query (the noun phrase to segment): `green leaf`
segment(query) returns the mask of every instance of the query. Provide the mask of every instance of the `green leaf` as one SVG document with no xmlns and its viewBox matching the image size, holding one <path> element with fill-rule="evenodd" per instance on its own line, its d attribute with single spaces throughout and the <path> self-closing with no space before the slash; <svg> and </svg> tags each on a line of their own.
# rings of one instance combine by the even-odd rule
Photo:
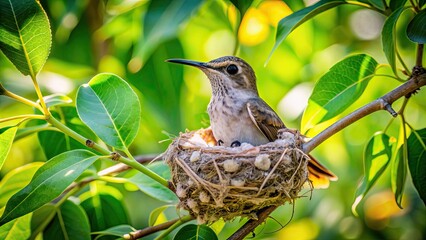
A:
<svg viewBox="0 0 426 240">
<path fill-rule="evenodd" d="M 149 226 L 154 226 L 154 225 L 161 213 L 165 211 L 166 209 L 170 207 L 174 207 L 176 205 L 163 205 L 165 206 L 161 206 L 153 210 L 152 211 L 149 216 Z"/>
<path fill-rule="evenodd" d="M 276 35 L 275 39 L 275 43 L 268 57 L 267 63 L 271 57 L 273 53 L 277 48 L 285 39 L 291 32 L 299 26 L 306 21 L 327 10 L 346 3 L 346 1 L 342 0 L 322 0 L 310 6 L 295 12 L 288 16 L 284 18 L 278 23 Z"/>
<path fill-rule="evenodd" d="M 231 0 L 232 4 L 240 11 L 242 17 L 244 15 L 248 9 L 249 9 L 253 2 L 253 0 Z"/>
<path fill-rule="evenodd" d="M 156 48 L 163 43 L 176 37 L 179 30 L 179 26 L 187 20 L 195 10 L 197 10 L 203 1 L 195 0 L 176 0 L 172 1 L 151 1 L 149 5 L 143 20 L 143 35 L 135 49 L 136 50 L 135 55 L 140 57 L 141 61 L 144 63 L 151 55 Z"/>
<path fill-rule="evenodd" d="M 194 240 L 217 240 L 218 238 L 214 231 L 206 225 L 202 225 L 188 224 L 181 228 L 176 234 L 173 239 L 176 240 L 185 240 L 189 239 Z"/>
<path fill-rule="evenodd" d="M 426 0 L 419 0 L 419 8 L 422 8 L 423 6 L 426 2 Z"/>
<path fill-rule="evenodd" d="M 59 155 L 51 159 L 39 168 L 28 185 L 10 198 L 6 205 L 5 211 L 1 217 L 0 221 L 0 225 L 8 222 L 16 218 L 24 215 L 35 210 L 59 196 L 81 173 L 98 159 L 98 156 L 86 150 L 74 150 Z"/>
<path fill-rule="evenodd" d="M 129 225 L 117 225 L 119 226 L 115 226 L 102 231 L 92 232 L 93 235 L 99 235 L 94 239 L 98 239 L 103 236 L 113 236 L 122 237 L 126 234 L 128 234 L 131 232 L 137 231 L 136 229 Z"/>
<path fill-rule="evenodd" d="M 31 238 L 29 239 L 33 239 L 45 229 L 55 216 L 57 211 L 55 205 L 51 204 L 47 204 L 34 211 L 32 216 L 31 223 Z"/>
<path fill-rule="evenodd" d="M 308 105 L 302 117 L 302 132 L 306 133 L 310 129 L 316 125 L 332 118 L 338 115 L 351 105 L 361 96 L 374 73 L 377 65 L 377 63 L 371 56 L 364 54 L 359 54 L 348 57 L 334 65 L 326 74 L 322 76 L 316 84 L 308 101 Z"/>
<path fill-rule="evenodd" d="M 391 181 L 392 191 L 394 192 L 395 196 L 395 200 L 398 206 L 402 209 L 402 198 L 405 185 L 406 178 L 407 172 L 407 166 L 406 168 L 407 160 L 406 149 L 407 145 L 403 144 L 398 150 L 396 157 L 393 159 L 391 169 Z"/>
<path fill-rule="evenodd" d="M 163 130 L 177 134 L 187 126 L 183 126 L 182 122 L 183 116 L 182 111 L 178 110 L 182 108 L 182 88 L 184 87 L 183 68 L 175 66 L 171 64 L 164 63 L 164 59 L 168 59 L 174 57 L 184 55 L 182 44 L 178 40 L 174 39 L 163 44 L 158 48 L 148 60 L 142 69 L 135 74 L 129 75 L 129 82 L 139 90 L 148 101 L 144 101 L 145 107 L 144 115 L 145 121 L 149 121 L 147 118 L 151 117 L 150 125 L 150 129 L 157 129 L 158 133 Z M 157 130 L 150 130 L 154 132 Z M 161 92 L 163 94 L 157 94 Z"/>
<path fill-rule="evenodd" d="M 48 108 L 53 106 L 64 105 L 71 103 L 72 103 L 72 99 L 69 97 L 65 95 L 61 94 L 51 94 L 53 95 L 44 96 L 43 98 Z"/>
<path fill-rule="evenodd" d="M 360 2 L 367 2 L 376 7 L 382 10 L 385 10 L 385 6 L 384 5 L 383 0 L 370 0 L 366 1 L 361 0 Z"/>
<path fill-rule="evenodd" d="M 389 136 L 382 132 L 378 132 L 369 141 L 364 151 L 364 176 L 360 184 L 357 189 L 355 202 L 352 206 L 353 215 L 357 215 L 357 207 L 360 202 L 365 196 L 378 179 L 383 173 L 387 167 L 392 157 L 392 150 L 394 142 Z"/>
<path fill-rule="evenodd" d="M 83 209 L 78 205 L 67 199 L 61 206 L 59 210 L 56 215 L 48 226 L 43 233 L 43 239 L 62 239 L 66 240 L 70 239 L 81 240 L 91 240 L 90 231 L 90 227 L 88 219 Z"/>
<path fill-rule="evenodd" d="M 104 193 L 97 193 L 83 201 L 79 204 L 83 207 L 89 219 L 90 225 L 92 231 L 100 231 L 119 225 L 128 223 L 128 218 L 122 202 L 116 198 L 112 195 Z"/>
<path fill-rule="evenodd" d="M 31 213 L 25 215 L 10 222 L 1 226 L 0 227 L 0 239 L 5 240 L 18 240 L 27 239 L 29 238 L 31 234 L 31 230 L 30 225 L 32 215 Z"/>
<path fill-rule="evenodd" d="M 1 181 L 0 184 L 0 208 L 6 205 L 7 202 L 10 198 L 12 196 L 27 185 L 31 180 L 31 179 L 34 174 L 44 163 L 40 162 L 33 162 L 17 168 L 7 173 Z"/>
<path fill-rule="evenodd" d="M 25 75 L 29 75 L 34 78 L 44 65 L 49 54 L 51 46 L 51 33 L 48 19 L 46 14 L 38 1 L 30 0 L 2 0 L 0 3 L 0 49 L 6 56 L 16 67 L 19 71 Z"/>
<path fill-rule="evenodd" d="M 393 12 L 394 11 L 397 10 L 399 8 L 404 6 L 407 0 L 390 0 L 389 5 L 389 6 Z"/>
<path fill-rule="evenodd" d="M 1 128 L 0 131 L 0 147 L 1 145 L 0 152 L 0 169 L 1 169 L 8 155 L 15 137 L 18 127 L 7 127 L 5 128 Z"/>
<path fill-rule="evenodd" d="M 395 75 L 397 76 L 396 59 L 395 57 L 396 53 L 396 24 L 401 14 L 405 8 L 402 8 L 402 7 L 392 13 L 386 20 L 383 27 L 382 32 L 382 47 L 386 57 Z"/>
<path fill-rule="evenodd" d="M 38 139 L 45 155 L 47 159 L 53 158 L 55 156 L 64 152 L 76 149 L 85 149 L 90 151 L 94 151 L 91 149 L 65 134 L 61 132 L 48 130 L 50 131 L 44 131 L 38 132 Z M 97 137 L 80 119 L 77 112 L 76 108 L 72 106 L 62 106 L 60 107 L 56 107 L 55 110 L 51 110 L 52 115 L 59 120 L 68 127 L 82 135 L 88 139 L 95 141 Z"/>
<path fill-rule="evenodd" d="M 408 138 L 407 142 L 408 150 L 408 164 L 412 179 L 414 185 L 417 190 L 419 195 L 426 205 L 426 144 L 426 129 L 424 129 L 413 131 Z"/>
<path fill-rule="evenodd" d="M 77 94 L 76 105 L 78 113 L 82 121 L 86 124 L 107 144 L 124 151 L 133 141 L 139 129 L 139 125 L 141 116 L 141 110 L 139 100 L 136 94 L 129 85 L 122 79 L 116 75 L 108 73 L 103 73 L 97 75 L 89 81 L 89 83 L 79 87 Z"/>
<path fill-rule="evenodd" d="M 410 40 L 417 43 L 422 44 L 426 43 L 426 9 L 424 9 L 418 13 L 417 14 L 410 22 L 408 25 L 407 30 L 407 35 Z"/>
<path fill-rule="evenodd" d="M 150 196 L 161 201 L 166 202 L 177 202 L 178 199 L 174 193 L 168 188 L 153 180 L 149 177 L 144 174 L 137 172 L 136 174 L 128 178 L 128 182 L 135 184 L 141 191 Z M 168 167 L 165 163 L 161 162 L 156 162 L 147 166 L 148 168 L 156 173 L 166 179 L 170 179 L 170 171 Z"/>
</svg>

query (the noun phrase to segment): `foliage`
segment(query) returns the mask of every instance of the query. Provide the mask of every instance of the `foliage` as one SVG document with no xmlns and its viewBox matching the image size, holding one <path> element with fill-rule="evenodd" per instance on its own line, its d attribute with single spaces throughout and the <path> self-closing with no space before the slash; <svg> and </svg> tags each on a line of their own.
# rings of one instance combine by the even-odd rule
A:
<svg viewBox="0 0 426 240">
<path fill-rule="evenodd" d="M 143 232 L 135 229 L 166 230 L 156 237 L 163 238 L 175 231 L 174 239 L 222 239 L 237 231 L 241 224 L 237 221 L 225 224 L 220 220 L 210 226 L 190 224 L 182 226 L 193 218 L 175 210 L 177 199 L 167 181 L 171 175 L 163 162 L 145 164 L 137 154 L 159 153 L 167 147 L 168 139 L 187 129 L 194 129 L 209 126 L 205 110 L 209 96 L 208 84 L 198 73 L 163 63 L 166 59 L 179 57 L 199 59 L 208 59 L 236 53 L 250 62 L 257 73 L 259 91 L 272 106 L 278 106 L 278 112 L 289 127 L 301 122 L 301 131 L 312 138 L 346 115 L 423 73 L 423 45 L 425 41 L 425 1 L 413 0 L 364 1 L 322 0 L 306 7 L 297 1 L 182 1 L 114 1 L 0 0 L 0 90 L 0 239 L 25 239 L 40 236 L 44 239 L 79 239 L 139 236 Z M 359 121 L 320 146 L 315 154 L 322 159 L 328 159 L 341 179 L 328 190 L 315 192 L 311 202 L 302 198 L 296 209 L 295 220 L 276 235 L 283 238 L 315 238 L 326 237 L 355 238 L 380 236 L 390 238 L 396 236 L 387 221 L 401 221 L 398 236 L 410 234 L 423 238 L 425 233 L 418 230 L 426 227 L 416 214 L 424 215 L 426 199 L 425 116 L 424 92 L 421 88 L 417 96 L 409 92 L 403 100 L 393 105 L 401 120 L 397 125 L 391 115 L 377 114 Z M 381 40 L 371 36 L 367 40 L 351 32 L 347 22 L 363 29 L 381 33 Z M 359 12 L 383 24 L 378 26 L 367 24 L 355 17 Z M 291 207 L 285 206 L 276 211 L 278 222 L 283 222 Z M 279 227 L 272 221 L 267 223 L 264 232 L 271 232 Z M 364 174 L 358 187 L 353 183 L 362 176 L 362 165 L 359 159 L 363 159 Z M 299 97 L 287 103 L 284 93 Z M 299 102 L 301 95 L 306 95 L 307 107 Z M 355 202 L 346 195 L 350 191 L 355 193 Z M 307 85 L 311 92 L 310 99 L 304 90 Z M 351 206 L 356 219 L 347 213 Z M 255 238 L 270 237 L 262 232 Z M 34 86 L 28 89 L 28 76 Z M 384 207 L 382 215 L 374 214 Z M 296 107 L 305 108 L 303 115 Z M 313 87 L 309 82 L 317 81 Z"/>
</svg>

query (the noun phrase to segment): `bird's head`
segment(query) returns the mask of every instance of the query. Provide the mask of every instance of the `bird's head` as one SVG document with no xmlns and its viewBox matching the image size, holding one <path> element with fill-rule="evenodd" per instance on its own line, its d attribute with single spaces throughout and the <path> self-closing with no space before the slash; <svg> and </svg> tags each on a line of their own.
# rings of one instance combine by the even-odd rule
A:
<svg viewBox="0 0 426 240">
<path fill-rule="evenodd" d="M 225 56 L 206 62 L 200 62 L 191 60 L 181 59 L 170 59 L 166 61 L 169 62 L 183 64 L 197 67 L 205 73 L 209 79 L 214 93 L 218 91 L 223 91 L 223 88 L 230 89 L 237 89 L 241 90 L 252 91 L 257 94 L 256 79 L 255 73 L 250 65 L 246 62 L 240 58 L 233 56 Z"/>
</svg>

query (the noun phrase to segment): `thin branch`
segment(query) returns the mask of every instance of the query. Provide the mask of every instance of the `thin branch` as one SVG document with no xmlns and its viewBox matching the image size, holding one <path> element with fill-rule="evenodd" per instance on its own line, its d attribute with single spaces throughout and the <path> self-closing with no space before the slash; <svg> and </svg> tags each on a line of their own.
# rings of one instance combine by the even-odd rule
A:
<svg viewBox="0 0 426 240">
<path fill-rule="evenodd" d="M 0 95 L 3 95 L 8 97 L 25 104 L 29 106 L 39 109 L 42 113 L 43 111 L 42 107 L 38 104 L 37 103 L 25 98 L 11 92 L 7 90 L 0 84 Z"/>
<path fill-rule="evenodd" d="M 64 192 L 60 197 L 61 198 L 62 197 L 68 192 L 72 189 L 83 186 L 91 182 L 99 179 L 99 177 L 107 176 L 119 173 L 128 170 L 128 169 L 132 169 L 131 167 L 127 165 L 122 163 L 119 163 L 112 166 L 98 172 L 98 175 L 95 177 L 86 178 L 79 182 L 75 182 L 70 185 Z M 162 154 L 148 154 L 146 155 L 139 155 L 135 157 L 135 160 L 139 162 L 141 164 L 145 164 L 154 160 L 160 156 L 162 156 Z"/>
<path fill-rule="evenodd" d="M 421 67 L 423 66 L 422 63 L 423 54 L 424 44 L 418 44 L 417 49 L 416 64 L 417 67 Z"/>
<path fill-rule="evenodd" d="M 378 99 L 360 108 L 346 116 L 329 127 L 317 135 L 308 142 L 303 145 L 303 152 L 308 153 L 336 133 L 362 118 L 374 112 L 381 110 L 391 110 L 390 106 L 397 100 L 415 91 L 426 84 L 426 73 L 421 73 L 421 75 L 414 75 L 405 83 Z"/>
<path fill-rule="evenodd" d="M 124 239 L 136 239 L 144 237 L 156 232 L 161 231 L 168 228 L 177 222 L 180 219 L 176 219 L 160 224 L 150 227 L 145 228 L 131 233 L 124 236 Z"/>
<path fill-rule="evenodd" d="M 115 165 L 105 169 L 99 172 L 99 176 L 111 175 L 112 174 L 118 173 L 131 169 L 131 167 L 127 165 L 122 163 L 119 163 Z M 160 154 L 148 154 L 146 155 L 139 155 L 135 157 L 135 160 L 141 164 L 145 164 L 155 160 L 156 159 L 160 156 L 162 155 Z"/>
<path fill-rule="evenodd" d="M 239 229 L 233 235 L 228 238 L 228 240 L 241 240 L 251 232 L 259 225 L 264 222 L 269 215 L 278 207 L 276 206 L 271 206 L 260 210 L 257 214 L 257 219 L 252 219 L 248 221 Z"/>
</svg>

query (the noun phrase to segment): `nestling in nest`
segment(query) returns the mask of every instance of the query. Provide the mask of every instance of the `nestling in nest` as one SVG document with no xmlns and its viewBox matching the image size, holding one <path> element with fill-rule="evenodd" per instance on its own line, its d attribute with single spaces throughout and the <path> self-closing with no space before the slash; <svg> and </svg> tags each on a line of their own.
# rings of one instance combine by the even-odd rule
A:
<svg viewBox="0 0 426 240">
<path fill-rule="evenodd" d="M 307 164 L 310 158 L 300 150 L 302 140 L 301 136 L 285 129 L 279 131 L 279 140 L 258 146 L 243 143 L 240 147 L 229 147 L 215 146 L 216 142 L 210 129 L 201 129 L 201 130 L 183 133 L 170 145 L 165 155 L 165 159 L 171 168 L 173 185 L 180 200 L 179 206 L 187 210 L 197 219 L 199 223 L 212 222 L 222 217 L 225 220 L 230 220 L 238 216 L 245 216 L 251 218 L 256 218 L 256 211 L 265 207 L 273 205 L 278 206 L 297 198 L 302 187 L 308 179 Z"/>
</svg>

